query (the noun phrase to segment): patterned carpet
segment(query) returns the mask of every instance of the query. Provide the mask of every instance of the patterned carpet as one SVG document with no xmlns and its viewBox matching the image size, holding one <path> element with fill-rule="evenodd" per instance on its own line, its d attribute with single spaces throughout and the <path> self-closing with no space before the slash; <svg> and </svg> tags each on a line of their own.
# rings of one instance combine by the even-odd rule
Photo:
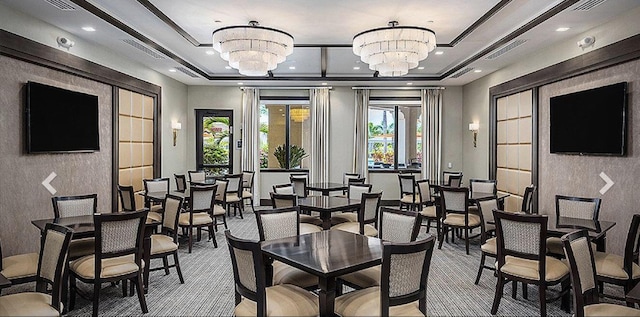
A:
<svg viewBox="0 0 640 317">
<path fill-rule="evenodd" d="M 171 274 L 165 276 L 163 271 L 150 272 L 149 292 L 146 296 L 149 312 L 146 316 L 229 316 L 233 314 L 234 300 L 234 286 L 232 269 L 223 231 L 221 229 L 216 235 L 220 247 L 214 249 L 212 242 L 203 240 L 194 244 L 193 254 L 187 253 L 186 244 L 180 246 L 179 256 L 186 284 L 180 284 L 175 270 L 171 269 Z M 480 254 L 478 243 L 472 241 L 470 256 L 465 254 L 463 241 L 456 239 L 456 244 L 444 243 L 441 250 L 434 250 L 428 283 L 427 298 L 427 313 L 431 316 L 489 316 L 494 294 L 496 280 L 491 271 L 485 270 L 479 285 L 473 285 L 479 264 Z M 122 316 L 141 315 L 141 310 L 136 296 L 123 298 L 121 288 L 105 284 L 101 292 L 99 314 L 109 316 Z M 510 284 L 505 287 L 505 291 L 497 315 L 522 316 L 532 316 L 539 315 L 538 294 L 534 287 L 529 287 L 528 300 L 523 299 L 520 290 L 517 299 L 511 299 L 511 288 Z M 248 211 L 243 219 L 233 217 L 227 221 L 233 235 L 257 240 L 258 236 L 254 214 Z M 91 302 L 78 297 L 76 308 L 67 316 L 85 316 L 91 314 L 92 307 Z M 549 316 L 569 316 L 561 310 L 559 300 L 546 305 Z M 3 295 L 13 293 L 34 290 L 34 284 L 26 284 L 3 290 Z M 622 295 L 622 291 L 618 288 L 606 287 L 605 292 Z M 91 287 L 78 282 L 79 287 L 89 294 L 93 291 Z M 152 260 L 152 267 L 161 266 L 162 260 Z M 427 236 L 422 229 L 419 239 Z"/>
</svg>

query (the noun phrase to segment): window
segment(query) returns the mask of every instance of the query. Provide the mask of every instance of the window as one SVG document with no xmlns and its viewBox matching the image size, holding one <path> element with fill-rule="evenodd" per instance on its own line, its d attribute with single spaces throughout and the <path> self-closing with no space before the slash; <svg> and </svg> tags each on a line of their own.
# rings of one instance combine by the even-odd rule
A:
<svg viewBox="0 0 640 317">
<path fill-rule="evenodd" d="M 310 111 L 307 99 L 296 103 L 288 102 L 263 102 L 260 106 L 260 167 L 263 169 L 269 168 L 278 169 L 293 169 L 308 168 L 308 148 L 311 141 L 310 136 Z"/>
<path fill-rule="evenodd" d="M 422 149 L 421 134 L 422 130 L 421 109 L 419 104 L 398 105 L 396 104 L 377 104 L 372 102 L 369 106 L 368 115 L 369 119 L 368 126 L 368 165 L 369 169 L 389 169 L 420 168 L 422 162 L 421 153 Z"/>
<path fill-rule="evenodd" d="M 207 174 L 214 175 L 228 174 L 233 172 L 233 151 L 230 150 L 233 143 L 232 125 L 233 119 L 233 110 L 196 110 L 196 132 L 197 130 L 196 148 L 197 170 L 204 170 Z"/>
</svg>

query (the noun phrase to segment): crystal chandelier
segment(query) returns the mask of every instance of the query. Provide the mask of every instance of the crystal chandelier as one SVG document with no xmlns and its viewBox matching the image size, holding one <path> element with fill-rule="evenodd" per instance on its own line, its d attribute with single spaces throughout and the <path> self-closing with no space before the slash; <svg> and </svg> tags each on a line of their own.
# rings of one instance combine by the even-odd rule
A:
<svg viewBox="0 0 640 317">
<path fill-rule="evenodd" d="M 310 114 L 310 109 L 308 108 L 291 108 L 289 112 L 291 112 L 289 114 L 291 118 L 294 122 L 300 123 L 305 121 L 305 120 L 309 118 Z"/>
<path fill-rule="evenodd" d="M 228 61 L 230 66 L 239 70 L 240 74 L 248 76 L 266 76 L 267 72 L 276 68 L 278 63 L 284 62 L 287 56 L 293 52 L 293 37 L 289 34 L 279 30 L 258 26 L 258 22 L 254 21 L 250 21 L 248 26 L 234 26 L 222 28 L 213 32 L 213 48 L 220 53 L 220 55 L 224 60 Z"/>
<path fill-rule="evenodd" d="M 398 26 L 398 21 L 391 21 L 387 27 L 369 30 L 356 35 L 353 40 L 353 51 L 356 55 L 360 56 L 362 61 L 368 64 L 371 70 L 378 71 L 380 76 L 402 76 L 407 74 L 409 69 L 412 69 L 418 66 L 419 62 L 427 58 L 429 52 L 435 48 L 436 44 L 435 33 L 431 30 L 426 28 L 410 26 Z"/>
</svg>

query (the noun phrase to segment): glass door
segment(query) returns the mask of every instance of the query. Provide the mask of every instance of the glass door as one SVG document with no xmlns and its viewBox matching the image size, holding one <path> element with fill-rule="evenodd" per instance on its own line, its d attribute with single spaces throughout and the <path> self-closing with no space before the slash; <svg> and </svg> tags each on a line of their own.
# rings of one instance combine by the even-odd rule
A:
<svg viewBox="0 0 640 317">
<path fill-rule="evenodd" d="M 198 170 L 203 170 L 207 172 L 207 175 L 220 175 L 233 173 L 233 110 L 198 110 L 196 112 L 196 160 Z"/>
</svg>

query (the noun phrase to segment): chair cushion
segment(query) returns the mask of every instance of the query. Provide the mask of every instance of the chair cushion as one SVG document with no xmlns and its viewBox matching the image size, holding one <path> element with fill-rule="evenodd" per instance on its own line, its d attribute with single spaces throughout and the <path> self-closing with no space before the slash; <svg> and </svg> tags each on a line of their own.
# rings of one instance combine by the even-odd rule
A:
<svg viewBox="0 0 640 317">
<path fill-rule="evenodd" d="M 624 258 L 618 255 L 601 252 L 595 252 L 594 257 L 596 268 L 597 275 L 600 276 L 616 279 L 625 280 L 629 278 L 627 272 L 625 272 L 623 268 Z M 632 263 L 632 279 L 640 279 L 640 267 L 637 263 Z"/>
<path fill-rule="evenodd" d="M 465 216 L 462 214 L 448 214 L 443 222 L 443 223 L 449 225 L 463 227 L 465 226 Z M 473 214 L 469 214 L 468 217 L 468 223 L 469 227 L 473 227 L 481 225 L 480 224 L 480 217 L 477 215 Z"/>
<path fill-rule="evenodd" d="M 421 212 L 422 216 L 430 218 L 435 218 L 437 217 L 436 210 L 436 206 L 432 205 L 433 206 L 427 206 L 423 208 Z"/>
<path fill-rule="evenodd" d="M 274 261 L 272 265 L 273 265 L 273 285 L 285 284 L 289 284 L 298 286 L 306 289 L 318 285 L 318 277 L 291 266 L 279 261 Z"/>
<path fill-rule="evenodd" d="M 163 212 L 162 205 L 151 205 L 149 209 L 150 212 L 162 213 Z"/>
<path fill-rule="evenodd" d="M 332 227 L 331 226 L 331 230 L 340 230 L 349 232 L 357 234 L 360 234 L 360 226 L 358 222 L 346 222 L 344 223 L 338 224 Z M 376 228 L 371 225 L 365 223 L 364 228 L 364 235 L 366 236 L 373 237 L 377 236 L 378 232 Z"/>
<path fill-rule="evenodd" d="M 306 223 L 301 223 L 299 224 L 300 230 L 300 234 L 307 234 L 317 232 L 321 232 L 323 229 L 320 227 L 312 224 Z"/>
<path fill-rule="evenodd" d="M 318 217 L 305 214 L 300 214 L 300 222 L 303 223 L 308 223 L 316 225 L 322 225 L 322 220 Z"/>
<path fill-rule="evenodd" d="M 538 280 L 540 275 L 538 269 L 538 261 L 526 259 L 510 256 L 506 256 L 504 265 L 501 269 L 502 272 L 512 275 L 532 280 Z M 569 268 L 565 263 L 553 257 L 546 256 L 546 273 L 545 280 L 548 282 L 552 282 L 557 281 L 569 274 Z"/>
<path fill-rule="evenodd" d="M 166 235 L 162 234 L 152 234 L 151 237 L 151 247 L 150 254 L 153 255 L 165 253 L 174 251 L 178 249 L 178 244 L 175 243 L 172 238 Z"/>
<path fill-rule="evenodd" d="M 319 315 L 318 302 L 317 297 L 310 292 L 293 285 L 277 285 L 266 288 L 266 304 L 267 316 L 314 316 Z M 239 304 L 234 309 L 235 316 L 257 316 L 257 304 L 250 300 L 243 298 Z"/>
<path fill-rule="evenodd" d="M 226 199 L 227 203 L 231 203 L 238 202 L 241 200 L 238 196 L 238 195 L 234 193 L 235 194 L 228 194 L 226 195 Z"/>
<path fill-rule="evenodd" d="M 418 202 L 418 196 L 416 195 L 403 195 L 403 196 L 400 201 L 401 203 L 412 204 Z"/>
<path fill-rule="evenodd" d="M 584 316 L 640 316 L 640 310 L 632 308 L 626 306 L 604 303 L 590 305 L 584 306 Z"/>
<path fill-rule="evenodd" d="M 70 241 L 69 252 L 69 259 L 76 259 L 84 256 L 93 254 L 95 251 L 95 240 L 92 236 L 91 238 L 76 239 Z"/>
<path fill-rule="evenodd" d="M 226 212 L 225 208 L 219 205 L 214 205 L 213 211 L 213 215 L 215 216 L 224 215 Z"/>
<path fill-rule="evenodd" d="M 345 212 L 343 213 L 336 213 L 331 217 L 332 221 L 333 224 L 335 220 L 336 225 L 337 224 L 347 222 L 356 222 L 358 221 L 358 217 L 357 213 L 353 212 Z"/>
<path fill-rule="evenodd" d="M 345 281 L 358 286 L 362 288 L 366 288 L 380 285 L 381 269 L 380 265 L 372 267 L 341 276 L 339 278 Z"/>
<path fill-rule="evenodd" d="M 252 193 L 247 190 L 243 190 L 242 194 L 242 198 L 244 199 L 248 198 L 252 198 L 253 197 Z"/>
<path fill-rule="evenodd" d="M 2 270 L 0 273 L 10 280 L 15 279 L 29 277 L 33 276 L 34 278 L 37 273 L 37 269 L 39 257 L 39 253 L 28 253 L 26 254 L 21 254 L 7 257 L 2 259 Z"/>
<path fill-rule="evenodd" d="M 213 220 L 208 213 L 194 213 L 193 218 L 193 225 L 202 225 L 209 224 L 213 223 Z M 189 213 L 182 213 L 179 217 L 179 225 L 184 226 L 188 226 L 189 224 L 190 216 L 189 218 Z"/>
<path fill-rule="evenodd" d="M 335 299 L 335 312 L 341 316 L 381 316 L 380 307 L 380 287 L 372 287 L 350 292 Z M 402 305 L 389 307 L 389 316 L 422 316 L 426 315 L 419 310 L 418 301 Z"/>
<path fill-rule="evenodd" d="M 127 255 L 124 256 L 106 259 L 102 259 L 102 267 L 101 278 L 106 278 L 124 275 L 138 271 L 139 268 L 134 261 L 134 255 Z M 86 279 L 95 279 L 95 255 L 89 255 L 73 261 L 69 265 L 70 270 L 74 272 L 79 276 Z"/>
<path fill-rule="evenodd" d="M 481 250 L 486 253 L 494 255 L 497 255 L 497 244 L 495 236 L 494 238 L 487 239 L 485 243 L 481 245 Z"/>
<path fill-rule="evenodd" d="M 162 220 L 162 214 L 158 212 L 149 211 L 147 215 L 147 218 L 150 219 L 161 222 Z"/>
<path fill-rule="evenodd" d="M 51 305 L 52 301 L 52 297 L 50 295 L 37 292 L 26 292 L 24 293 L 20 293 L 2 296 L 0 298 L 0 316 L 61 316 L 60 312 L 55 310 Z M 60 309 L 62 310 L 63 307 L 61 302 Z"/>
</svg>

